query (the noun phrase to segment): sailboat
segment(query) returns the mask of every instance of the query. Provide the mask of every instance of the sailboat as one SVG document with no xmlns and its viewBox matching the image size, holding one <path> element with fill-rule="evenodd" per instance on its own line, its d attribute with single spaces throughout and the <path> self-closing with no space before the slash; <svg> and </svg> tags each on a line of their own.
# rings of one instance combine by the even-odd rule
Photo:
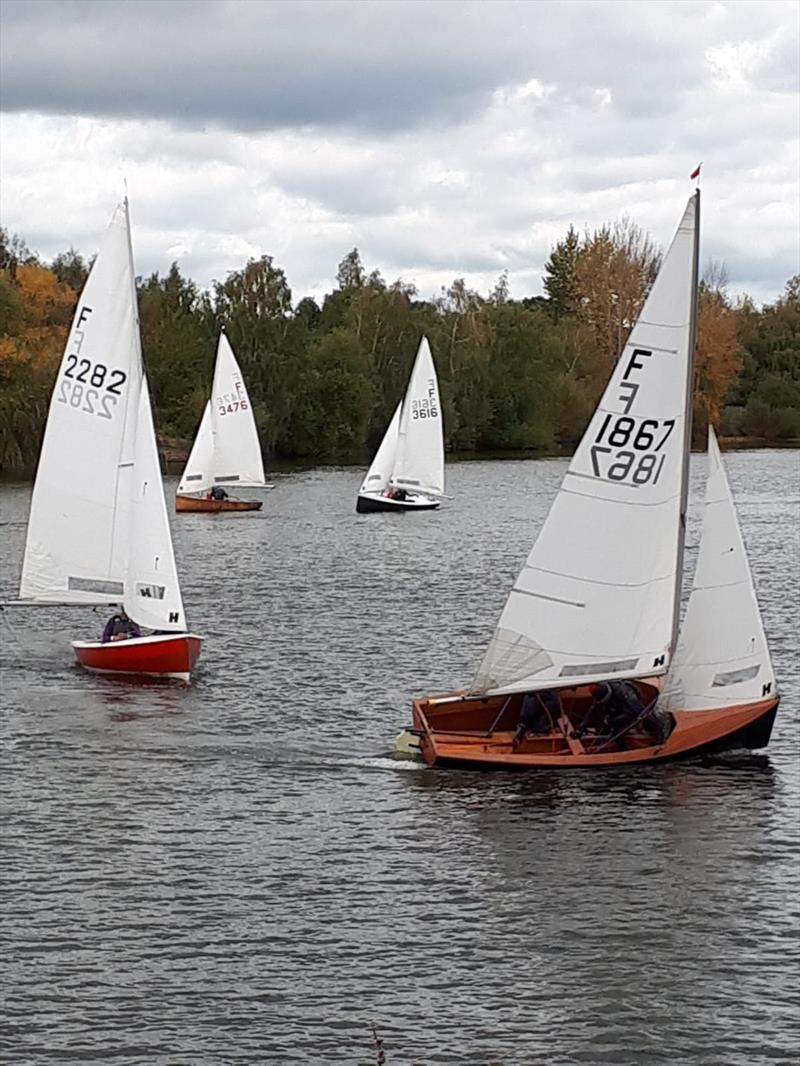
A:
<svg viewBox="0 0 800 1066">
<path fill-rule="evenodd" d="M 438 508 L 444 492 L 444 451 L 441 406 L 436 373 L 428 341 L 424 336 L 420 343 L 405 395 L 397 407 L 379 448 L 359 490 L 356 509 L 360 513 L 387 511 L 429 510 Z"/>
<path fill-rule="evenodd" d="M 690 199 L 651 290 L 527 560 L 512 589 L 470 691 L 414 700 L 412 729 L 401 732 L 395 751 L 429 763 L 486 767 L 586 767 L 667 760 L 738 747 L 759 748 L 768 744 L 778 702 L 776 685 L 734 505 L 713 432 L 709 441 L 709 476 L 701 542 L 693 589 L 679 636 L 687 500 L 698 263 L 700 190 Z M 621 694 L 637 710 L 616 727 L 607 711 L 609 696 Z M 548 713 L 531 729 L 526 726 L 525 707 L 537 702 Z"/>
<path fill-rule="evenodd" d="M 82 292 L 55 383 L 32 496 L 18 602 L 40 605 L 121 605 L 135 625 L 157 631 L 153 634 L 121 640 L 71 642 L 77 659 L 86 669 L 106 673 L 143 674 L 188 680 L 200 652 L 201 638 L 187 631 L 163 489 L 147 379 L 142 361 L 127 198 L 115 211 Z"/>
<path fill-rule="evenodd" d="M 176 497 L 176 512 L 258 511 L 263 501 L 231 499 L 222 489 L 226 486 L 272 488 L 266 485 L 261 451 L 251 404 L 241 372 L 227 337 L 223 332 L 219 339 L 211 396 L 207 402 L 197 435 L 179 485 Z"/>
</svg>

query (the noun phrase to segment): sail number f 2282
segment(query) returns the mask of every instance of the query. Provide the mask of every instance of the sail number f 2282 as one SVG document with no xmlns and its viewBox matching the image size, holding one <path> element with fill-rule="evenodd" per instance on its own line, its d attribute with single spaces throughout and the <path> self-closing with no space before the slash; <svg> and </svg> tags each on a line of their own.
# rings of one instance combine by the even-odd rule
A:
<svg viewBox="0 0 800 1066">
<path fill-rule="evenodd" d="M 57 400 L 75 409 L 107 419 L 113 418 L 114 410 L 122 393 L 122 388 L 127 379 L 127 373 L 80 356 L 80 351 L 86 334 L 80 327 L 92 312 L 92 308 L 85 306 L 79 310 L 70 345 L 75 349 L 66 358 L 63 374 L 58 384 Z"/>
</svg>

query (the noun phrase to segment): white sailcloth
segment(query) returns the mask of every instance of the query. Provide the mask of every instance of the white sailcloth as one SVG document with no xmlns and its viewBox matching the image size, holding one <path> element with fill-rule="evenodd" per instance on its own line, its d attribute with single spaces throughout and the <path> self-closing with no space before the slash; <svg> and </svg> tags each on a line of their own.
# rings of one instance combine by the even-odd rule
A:
<svg viewBox="0 0 800 1066">
<path fill-rule="evenodd" d="M 701 539 L 693 586 L 665 693 L 665 704 L 668 709 L 705 710 L 748 704 L 777 695 L 775 680 L 750 569 L 729 485 L 713 429 L 709 427 L 708 454 L 708 477 Z"/>
<path fill-rule="evenodd" d="M 223 332 L 219 340 L 211 397 L 206 406 L 198 433 L 178 488 L 179 493 L 204 491 L 214 485 L 263 486 L 265 482 L 261 451 L 249 396 L 239 367 L 227 338 Z"/>
<path fill-rule="evenodd" d="M 183 632 L 187 629 L 176 567 L 164 493 L 147 380 L 144 376 L 141 385 L 137 416 L 131 507 L 131 535 L 123 603 L 127 614 L 140 625 L 160 630 Z"/>
<path fill-rule="evenodd" d="M 394 414 L 360 489 L 360 493 L 371 492 L 380 493 L 385 491 L 389 486 L 394 466 L 397 447 L 402 400 L 396 407 Z"/>
<path fill-rule="evenodd" d="M 395 460 L 390 480 L 392 485 L 412 491 L 437 495 L 444 495 L 444 452 L 441 407 L 436 373 L 428 341 L 422 337 L 400 413 Z"/>
<path fill-rule="evenodd" d="M 121 600 L 128 558 L 131 483 L 136 419 L 142 375 L 127 204 L 117 207 L 80 297 L 52 395 L 32 498 L 19 597 L 42 602 L 105 603 Z"/>
<path fill-rule="evenodd" d="M 686 475 L 694 335 L 693 318 L 699 214 L 699 193 L 690 200 L 649 295 L 588 428 L 573 457 L 557 497 L 509 597 L 473 685 L 474 692 L 512 692 L 614 678 L 656 675 L 667 671 L 673 642 L 682 565 Z"/>
</svg>

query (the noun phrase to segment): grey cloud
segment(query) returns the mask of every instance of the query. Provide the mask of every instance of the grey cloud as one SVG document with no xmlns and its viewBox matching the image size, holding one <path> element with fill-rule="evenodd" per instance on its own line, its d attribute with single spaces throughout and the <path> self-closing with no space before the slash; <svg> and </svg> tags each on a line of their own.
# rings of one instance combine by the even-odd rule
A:
<svg viewBox="0 0 800 1066">
<path fill-rule="evenodd" d="M 584 96 L 597 88 L 610 88 L 618 115 L 629 118 L 670 114 L 701 71 L 710 12 L 724 9 L 733 39 L 758 30 L 757 12 L 775 4 L 648 3 L 620 2 L 523 3 L 511 0 L 411 3 L 374 0 L 369 3 L 324 2 L 269 3 L 253 0 L 131 3 L 125 0 L 5 0 L 0 48 L 3 108 L 15 110 L 165 119 L 178 125 L 215 125 L 244 131 L 309 126 L 336 126 L 362 130 L 401 129 L 461 121 L 489 104 L 493 91 L 535 79 L 558 87 L 563 106 L 585 106 Z M 775 65 L 782 70 L 790 60 L 781 37 L 775 44 Z M 687 33 L 687 12 L 695 20 Z"/>
<path fill-rule="evenodd" d="M 767 235 L 754 221 L 757 206 L 785 195 L 793 164 L 781 146 L 796 136 L 796 110 L 784 93 L 795 75 L 787 4 L 686 2 L 460 3 L 220 3 L 15 2 L 3 2 L 0 69 L 4 109 L 86 115 L 84 120 L 10 116 L 4 129 L 4 220 L 48 256 L 70 243 L 90 255 L 99 234 L 86 230 L 91 211 L 82 190 L 67 201 L 82 217 L 75 225 L 62 204 L 69 182 L 92 180 L 91 196 L 102 186 L 106 170 L 125 167 L 131 181 L 137 260 L 143 273 L 168 268 L 173 241 L 191 248 L 180 265 L 202 285 L 244 264 L 246 246 L 276 255 L 297 296 L 331 286 L 339 259 L 356 244 L 386 278 L 494 278 L 508 265 L 513 292 L 532 278 L 570 222 L 593 227 L 627 213 L 661 240 L 669 238 L 688 174 L 700 158 L 719 195 L 706 212 L 707 254 L 728 260 L 733 289 L 766 272 L 754 298 L 775 298 L 794 259 L 774 225 Z M 718 88 L 726 57 L 741 55 L 744 77 Z M 725 202 L 726 219 L 713 219 L 713 204 Z M 728 229 L 737 233 L 724 247 L 719 239 Z M 723 59 L 710 71 L 708 50 Z"/>
<path fill-rule="evenodd" d="M 2 41 L 2 92 L 4 109 L 167 119 L 180 124 L 212 124 L 241 129 L 271 129 L 309 124 L 391 128 L 468 114 L 498 81 L 498 69 L 520 74 L 526 63 L 518 43 L 497 40 L 488 52 L 478 34 L 450 37 L 451 6 L 422 10 L 410 5 L 319 3 L 171 3 L 63 2 L 6 0 Z"/>
</svg>

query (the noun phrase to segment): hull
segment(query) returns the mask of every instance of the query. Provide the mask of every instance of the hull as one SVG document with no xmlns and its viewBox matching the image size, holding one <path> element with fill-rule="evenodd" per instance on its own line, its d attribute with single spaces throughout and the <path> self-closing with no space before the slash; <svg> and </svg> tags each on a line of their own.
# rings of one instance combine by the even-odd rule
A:
<svg viewBox="0 0 800 1066">
<path fill-rule="evenodd" d="M 188 682 L 193 668 L 199 658 L 202 639 L 192 634 L 176 634 L 172 635 L 159 635 L 115 641 L 106 643 L 73 641 L 72 645 L 78 662 L 86 669 L 94 672 L 149 676 L 176 679 Z"/>
<path fill-rule="evenodd" d="M 527 733 L 521 741 L 514 741 L 523 694 L 510 697 L 469 697 L 458 694 L 414 701 L 413 710 L 414 735 L 418 738 L 421 759 L 429 765 L 506 769 L 553 768 L 590 768 L 669 761 L 743 748 L 758 749 L 768 745 L 778 703 L 777 697 L 741 706 L 703 711 L 675 710 L 668 718 L 665 735 L 657 736 L 650 727 L 637 726 L 614 738 L 590 733 L 581 735 L 576 726 L 591 700 L 587 689 L 577 689 L 562 697 L 563 713 L 556 728 L 547 733 Z M 655 695 L 657 687 L 638 683 L 643 695 Z"/>
<path fill-rule="evenodd" d="M 440 501 L 436 499 L 422 495 L 418 496 L 410 496 L 403 500 L 397 500 L 389 498 L 377 493 L 365 493 L 358 495 L 356 509 L 358 513 L 370 513 L 396 511 L 416 511 L 437 509 L 440 505 Z"/>
<path fill-rule="evenodd" d="M 176 513 L 211 513 L 257 511 L 262 508 L 262 501 L 226 500 L 209 500 L 204 498 L 176 495 Z"/>
</svg>

